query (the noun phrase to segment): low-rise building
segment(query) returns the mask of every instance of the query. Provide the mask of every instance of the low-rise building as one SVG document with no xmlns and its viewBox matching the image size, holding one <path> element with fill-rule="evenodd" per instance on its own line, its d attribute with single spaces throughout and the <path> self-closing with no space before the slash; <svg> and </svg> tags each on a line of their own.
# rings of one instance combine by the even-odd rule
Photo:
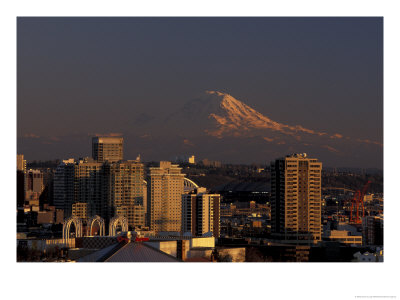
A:
<svg viewBox="0 0 400 300">
<path fill-rule="evenodd" d="M 324 240 L 334 241 L 349 245 L 362 245 L 363 243 L 362 235 L 361 234 L 357 235 L 352 235 L 351 232 L 344 230 L 330 230 L 326 232 L 326 233 L 323 237 Z"/>
</svg>

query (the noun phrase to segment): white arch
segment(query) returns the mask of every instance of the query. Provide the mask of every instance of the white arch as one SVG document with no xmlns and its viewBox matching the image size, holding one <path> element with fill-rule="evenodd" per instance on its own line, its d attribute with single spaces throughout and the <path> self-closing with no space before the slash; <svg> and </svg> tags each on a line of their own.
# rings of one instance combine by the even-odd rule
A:
<svg viewBox="0 0 400 300">
<path fill-rule="evenodd" d="M 76 216 L 72 216 L 69 218 L 64 220 L 63 227 L 63 243 L 65 244 L 69 244 L 70 240 L 70 236 L 69 238 L 70 232 L 70 228 L 72 223 L 74 223 L 76 230 L 75 229 L 76 235 L 74 236 L 78 237 L 82 237 L 82 220 Z"/>
<path fill-rule="evenodd" d="M 115 216 L 110 220 L 109 227 L 109 236 L 116 236 L 116 228 L 118 224 L 120 224 L 123 232 L 127 232 L 128 230 L 128 222 L 126 217 L 124 216 Z"/>
<path fill-rule="evenodd" d="M 196 183 L 191 180 L 187 178 L 184 178 L 184 191 L 187 193 L 193 191 L 195 189 L 199 188 L 199 187 Z"/>
<path fill-rule="evenodd" d="M 89 219 L 87 226 L 87 236 L 91 236 L 93 227 L 96 222 L 99 224 L 100 230 L 99 236 L 104 236 L 105 234 L 105 224 L 104 219 L 97 215 Z"/>
<path fill-rule="evenodd" d="M 184 178 L 184 186 L 192 187 L 195 188 L 199 188 L 199 187 L 196 183 L 191 180 L 187 178 Z"/>
</svg>

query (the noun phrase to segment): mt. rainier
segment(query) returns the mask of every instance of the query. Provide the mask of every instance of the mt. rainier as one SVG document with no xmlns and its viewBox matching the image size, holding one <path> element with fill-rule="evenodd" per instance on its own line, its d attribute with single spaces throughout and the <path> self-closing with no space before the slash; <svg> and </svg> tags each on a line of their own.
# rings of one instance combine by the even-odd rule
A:
<svg viewBox="0 0 400 300">
<path fill-rule="evenodd" d="M 329 133 L 306 128 L 300 125 L 290 125 L 276 122 L 228 94 L 217 91 L 206 91 L 200 96 L 187 102 L 180 108 L 163 120 L 151 120 L 147 123 L 143 123 L 141 128 L 135 122 L 135 131 L 143 130 L 142 134 L 136 139 L 136 147 L 155 155 L 168 152 L 170 156 L 185 154 L 193 154 L 200 158 L 205 158 L 229 162 L 267 162 L 272 159 L 296 152 L 301 153 L 307 153 L 329 163 L 341 165 L 351 165 L 359 158 L 363 157 L 364 161 L 359 163 L 367 164 L 369 159 L 382 152 L 382 143 L 373 141 L 347 137 L 340 133 Z"/>
<path fill-rule="evenodd" d="M 183 120 L 186 124 L 183 129 L 191 130 L 193 132 L 203 131 L 206 135 L 221 138 L 233 136 L 236 137 L 260 137 L 269 142 L 275 142 L 279 144 L 286 143 L 286 138 L 298 140 L 308 137 L 319 137 L 328 136 L 327 133 L 314 131 L 303 127 L 299 125 L 293 126 L 276 122 L 258 112 L 252 108 L 228 94 L 216 91 L 206 91 L 202 97 L 188 101 L 181 110 L 180 110 L 169 116 L 167 123 L 181 123 Z M 342 138 L 341 134 L 334 134 L 330 138 Z"/>
</svg>

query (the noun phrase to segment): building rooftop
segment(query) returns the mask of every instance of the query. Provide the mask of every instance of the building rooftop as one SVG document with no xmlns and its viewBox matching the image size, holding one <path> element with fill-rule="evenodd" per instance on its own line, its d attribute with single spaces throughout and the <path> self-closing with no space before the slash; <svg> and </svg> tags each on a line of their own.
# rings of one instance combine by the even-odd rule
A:
<svg viewBox="0 0 400 300">
<path fill-rule="evenodd" d="M 81 258 L 76 261 L 78 262 L 180 262 L 180 260 L 176 258 L 150 246 L 145 243 L 139 242 L 130 242 L 125 244 L 121 243 L 115 244 L 91 254 Z"/>
</svg>

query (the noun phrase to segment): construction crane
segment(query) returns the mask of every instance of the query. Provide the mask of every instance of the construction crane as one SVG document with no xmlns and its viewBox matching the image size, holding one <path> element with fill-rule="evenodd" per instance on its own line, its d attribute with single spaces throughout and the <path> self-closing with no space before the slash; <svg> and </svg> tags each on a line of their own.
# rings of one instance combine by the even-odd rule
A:
<svg viewBox="0 0 400 300">
<path fill-rule="evenodd" d="M 369 186 L 371 182 L 372 181 L 368 181 L 364 186 L 362 190 L 357 190 L 354 195 L 354 196 L 351 201 L 350 219 L 350 223 L 361 224 L 363 219 L 361 218 L 365 216 L 364 201 L 364 197 Z"/>
</svg>

